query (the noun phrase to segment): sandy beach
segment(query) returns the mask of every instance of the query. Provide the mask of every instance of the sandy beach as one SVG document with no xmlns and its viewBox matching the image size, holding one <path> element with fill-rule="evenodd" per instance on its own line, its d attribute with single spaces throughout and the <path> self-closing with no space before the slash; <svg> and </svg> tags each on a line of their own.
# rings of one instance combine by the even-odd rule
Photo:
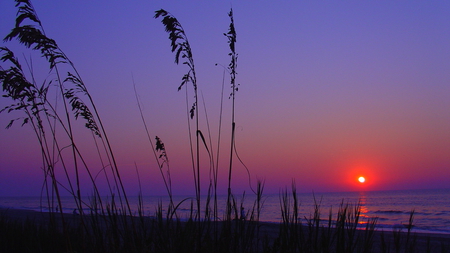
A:
<svg viewBox="0 0 450 253">
<path fill-rule="evenodd" d="M 443 244 L 446 253 L 450 248 L 450 234 L 430 233 L 416 233 L 413 229 L 410 238 L 414 246 L 414 252 L 441 252 Z M 19 222 L 32 221 L 36 224 L 40 224 L 44 225 L 49 222 L 50 218 L 49 213 L 33 211 L 31 210 L 9 209 L 0 209 L 0 220 L 4 221 L 5 220 Z M 394 252 L 396 236 L 395 236 L 393 231 L 387 231 L 375 230 L 373 237 L 373 244 L 371 252 Z M 260 235 L 265 236 L 271 240 L 276 240 L 279 234 L 281 224 L 261 222 L 260 225 Z M 64 219 L 70 224 L 78 224 L 80 216 L 73 214 L 64 214 Z M 406 236 L 406 230 L 398 234 L 399 242 L 401 244 L 405 244 Z M 385 242 L 385 246 L 392 250 L 389 251 L 383 249 L 382 240 Z M 357 232 L 362 236 L 363 236 L 364 231 L 361 230 Z"/>
</svg>

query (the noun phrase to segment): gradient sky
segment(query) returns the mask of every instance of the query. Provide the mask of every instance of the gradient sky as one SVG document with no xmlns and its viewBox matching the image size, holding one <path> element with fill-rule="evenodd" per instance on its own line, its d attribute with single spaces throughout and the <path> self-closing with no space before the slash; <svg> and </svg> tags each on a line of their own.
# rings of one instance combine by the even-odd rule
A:
<svg viewBox="0 0 450 253">
<path fill-rule="evenodd" d="M 295 179 L 298 191 L 308 192 L 443 188 L 450 182 L 450 2 L 442 1 L 153 1 L 35 1 L 34 5 L 49 37 L 53 38 L 75 64 L 94 98 L 112 142 L 127 187 L 132 194 L 137 193 L 136 163 L 139 169 L 145 195 L 164 194 L 161 178 L 151 154 L 134 96 L 132 83 L 134 78 L 152 136 L 158 135 L 164 141 L 170 160 L 175 192 L 179 194 L 194 192 L 188 146 L 185 93 L 176 91 L 187 68 L 175 65 L 167 34 L 159 20 L 153 19 L 154 11 L 163 8 L 178 18 L 186 32 L 192 47 L 201 92 L 207 107 L 213 139 L 217 141 L 217 127 L 223 71 L 216 63 L 227 66 L 229 62 L 227 39 L 223 34 L 229 26 L 228 10 L 233 7 L 237 33 L 238 71 L 237 82 L 241 84 L 236 99 L 237 148 L 240 156 L 250 170 L 252 184 L 258 179 L 265 180 L 267 193 L 277 193 Z M 2 113 L 0 119 L 0 195 L 38 195 L 42 184 L 39 151 L 36 139 L 29 128 L 16 125 L 10 130 L 4 130 L 9 120 L 19 115 Z M 226 82 L 221 177 L 225 186 L 228 151 L 231 103 L 227 95 L 231 90 Z M 0 35 L 4 37 L 14 25 L 15 11 L 13 1 L 1 1 Z M 236 162 L 234 173 L 234 192 L 248 191 L 246 170 Z M 91 139 L 80 142 L 95 171 L 96 163 Z M 34 57 L 14 42 L 1 44 L 12 48 L 20 57 Z M 46 70 L 39 72 L 39 59 L 34 55 L 35 71 L 42 82 L 47 74 Z M 357 178 L 362 175 L 368 180 L 364 185 L 357 183 Z M 1 97 L 0 107 L 7 106 L 11 102 Z M 206 133 L 206 126 L 202 120 L 201 130 Z M 208 168 L 203 168 L 205 180 Z M 89 133 L 82 128 L 80 135 Z"/>
</svg>

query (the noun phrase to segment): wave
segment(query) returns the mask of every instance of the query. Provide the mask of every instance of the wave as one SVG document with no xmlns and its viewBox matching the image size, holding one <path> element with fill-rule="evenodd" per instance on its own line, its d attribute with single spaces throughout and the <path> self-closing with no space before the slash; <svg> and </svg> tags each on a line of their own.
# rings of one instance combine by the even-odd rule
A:
<svg viewBox="0 0 450 253">
<path fill-rule="evenodd" d="M 426 216 L 442 216 L 449 215 L 450 213 L 450 212 L 445 211 L 433 212 L 424 212 L 414 211 L 414 216 L 419 216 L 417 215 Z M 378 211 L 373 211 L 374 214 L 401 214 L 410 215 L 411 213 L 411 211 L 393 210 L 376 210 Z"/>
<path fill-rule="evenodd" d="M 376 210 L 378 211 L 374 211 L 374 213 L 379 213 L 394 214 L 410 214 L 410 212 L 401 211 L 397 210 Z"/>
</svg>

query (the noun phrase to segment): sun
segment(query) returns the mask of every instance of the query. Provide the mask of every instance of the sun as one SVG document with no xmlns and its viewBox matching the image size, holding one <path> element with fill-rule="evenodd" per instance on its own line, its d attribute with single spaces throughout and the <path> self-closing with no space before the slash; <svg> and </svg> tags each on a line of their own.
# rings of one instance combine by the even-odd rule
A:
<svg viewBox="0 0 450 253">
<path fill-rule="evenodd" d="M 358 181 L 361 183 L 363 183 L 367 180 L 365 178 L 361 176 L 361 177 L 358 178 Z"/>
</svg>

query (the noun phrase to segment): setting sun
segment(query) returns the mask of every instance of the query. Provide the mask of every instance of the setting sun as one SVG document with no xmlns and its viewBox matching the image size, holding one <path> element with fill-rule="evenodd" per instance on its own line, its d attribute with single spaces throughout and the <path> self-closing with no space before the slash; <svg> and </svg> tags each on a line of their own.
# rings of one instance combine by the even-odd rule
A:
<svg viewBox="0 0 450 253">
<path fill-rule="evenodd" d="M 361 176 L 361 177 L 358 178 L 358 180 L 360 183 L 364 183 L 365 182 L 365 178 Z"/>
</svg>

